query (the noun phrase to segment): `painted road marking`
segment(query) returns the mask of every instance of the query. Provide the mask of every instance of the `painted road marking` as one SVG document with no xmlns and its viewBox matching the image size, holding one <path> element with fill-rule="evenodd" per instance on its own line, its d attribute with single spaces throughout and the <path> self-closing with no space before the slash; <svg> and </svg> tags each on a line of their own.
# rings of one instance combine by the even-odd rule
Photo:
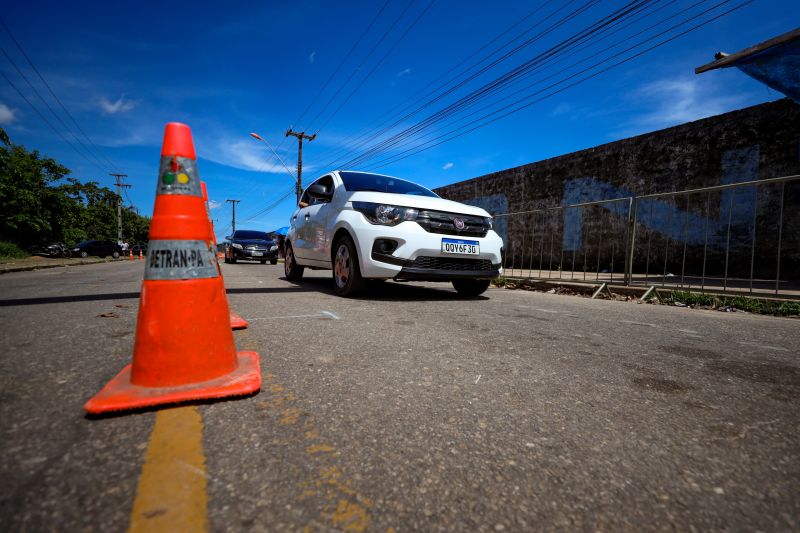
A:
<svg viewBox="0 0 800 533">
<path fill-rule="evenodd" d="M 151 434 L 143 468 L 139 480 L 136 497 L 131 515 L 130 532 L 208 531 L 207 508 L 208 504 L 207 487 L 207 474 L 202 443 L 203 422 L 197 408 L 190 406 L 157 411 L 155 424 Z"/>
<path fill-rule="evenodd" d="M 791 350 L 785 349 L 787 348 L 765 345 L 755 342 L 741 341 L 737 343 L 744 346 L 749 346 L 763 349 L 768 350 L 785 352 L 789 352 Z"/>
<path fill-rule="evenodd" d="M 315 314 L 297 315 L 278 316 L 272 317 L 260 317 L 248 319 L 251 321 L 266 320 L 288 319 L 311 318 L 322 318 L 340 320 L 341 318 L 333 312 L 325 311 L 321 311 Z"/>
<path fill-rule="evenodd" d="M 659 326 L 655 324 L 642 322 L 622 320 L 621 322 L 624 323 L 632 325 L 642 326 L 654 328 L 659 328 Z"/>
</svg>

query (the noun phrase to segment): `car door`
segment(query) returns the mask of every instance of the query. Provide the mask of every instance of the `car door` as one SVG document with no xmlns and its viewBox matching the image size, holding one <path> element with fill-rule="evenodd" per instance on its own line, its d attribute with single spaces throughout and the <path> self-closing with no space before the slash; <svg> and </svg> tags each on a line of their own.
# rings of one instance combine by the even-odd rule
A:
<svg viewBox="0 0 800 533">
<path fill-rule="evenodd" d="M 316 199 L 308 195 L 308 188 L 303 197 L 310 205 L 300 209 L 295 216 L 296 238 L 294 248 L 295 254 L 306 264 L 317 266 L 328 266 L 329 262 L 326 252 L 325 246 L 327 226 L 327 222 L 330 218 L 332 209 L 329 201 Z M 331 192 L 335 189 L 332 176 L 326 175 L 312 183 L 321 185 Z"/>
</svg>

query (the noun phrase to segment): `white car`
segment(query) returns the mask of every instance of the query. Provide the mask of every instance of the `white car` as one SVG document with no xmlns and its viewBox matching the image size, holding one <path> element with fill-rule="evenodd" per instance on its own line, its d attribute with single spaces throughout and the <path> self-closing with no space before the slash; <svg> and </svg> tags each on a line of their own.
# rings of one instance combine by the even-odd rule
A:
<svg viewBox="0 0 800 533">
<path fill-rule="evenodd" d="M 450 281 L 460 295 L 477 296 L 487 289 L 491 279 L 501 274 L 502 239 L 494 230 L 491 216 L 483 209 L 443 199 L 424 187 L 404 180 L 379 174 L 350 171 L 334 171 L 316 180 L 305 190 L 297 209 L 293 214 L 285 245 L 285 275 L 290 282 L 301 279 L 304 269 L 333 269 L 334 289 L 339 296 L 350 296 L 364 288 L 368 279 L 385 280 Z"/>
</svg>

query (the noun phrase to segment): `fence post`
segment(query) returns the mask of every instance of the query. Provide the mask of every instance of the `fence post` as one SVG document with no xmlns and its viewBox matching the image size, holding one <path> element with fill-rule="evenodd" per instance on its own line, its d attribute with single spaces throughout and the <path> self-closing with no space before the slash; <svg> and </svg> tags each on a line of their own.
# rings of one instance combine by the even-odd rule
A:
<svg viewBox="0 0 800 533">
<path fill-rule="evenodd" d="M 633 266 L 634 246 L 636 235 L 636 224 L 638 212 L 638 201 L 635 194 L 629 198 L 628 217 L 628 238 L 626 239 L 624 284 L 628 286 L 632 284 L 632 274 Z"/>
</svg>

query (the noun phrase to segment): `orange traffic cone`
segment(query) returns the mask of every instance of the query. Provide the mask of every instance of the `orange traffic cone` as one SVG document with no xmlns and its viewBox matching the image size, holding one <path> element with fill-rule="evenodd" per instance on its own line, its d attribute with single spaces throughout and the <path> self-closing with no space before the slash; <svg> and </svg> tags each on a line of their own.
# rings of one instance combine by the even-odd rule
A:
<svg viewBox="0 0 800 533">
<path fill-rule="evenodd" d="M 185 401 L 243 395 L 257 391 L 261 384 L 258 353 L 254 352 L 236 352 L 230 324 L 226 295 L 215 252 L 208 244 L 208 221 L 204 208 L 190 128 L 177 122 L 166 125 L 155 207 L 150 227 L 149 246 L 141 295 L 132 365 L 127 366 L 83 406 L 88 413 L 96 414 Z"/>
<path fill-rule="evenodd" d="M 139 251 L 139 260 L 143 260 L 143 253 L 141 249 Z"/>
<path fill-rule="evenodd" d="M 210 216 L 210 209 L 208 203 L 208 193 L 206 183 L 201 181 L 201 186 L 203 197 L 205 203 L 209 230 L 209 244 L 214 250 L 216 247 L 216 238 Z M 246 329 L 249 324 L 246 320 L 237 313 L 230 311 L 230 317 L 231 327 L 233 330 Z M 218 254 L 218 258 L 224 258 L 224 255 Z"/>
<path fill-rule="evenodd" d="M 133 255 L 132 250 L 129 250 L 129 260 L 134 260 L 134 256 Z"/>
</svg>

